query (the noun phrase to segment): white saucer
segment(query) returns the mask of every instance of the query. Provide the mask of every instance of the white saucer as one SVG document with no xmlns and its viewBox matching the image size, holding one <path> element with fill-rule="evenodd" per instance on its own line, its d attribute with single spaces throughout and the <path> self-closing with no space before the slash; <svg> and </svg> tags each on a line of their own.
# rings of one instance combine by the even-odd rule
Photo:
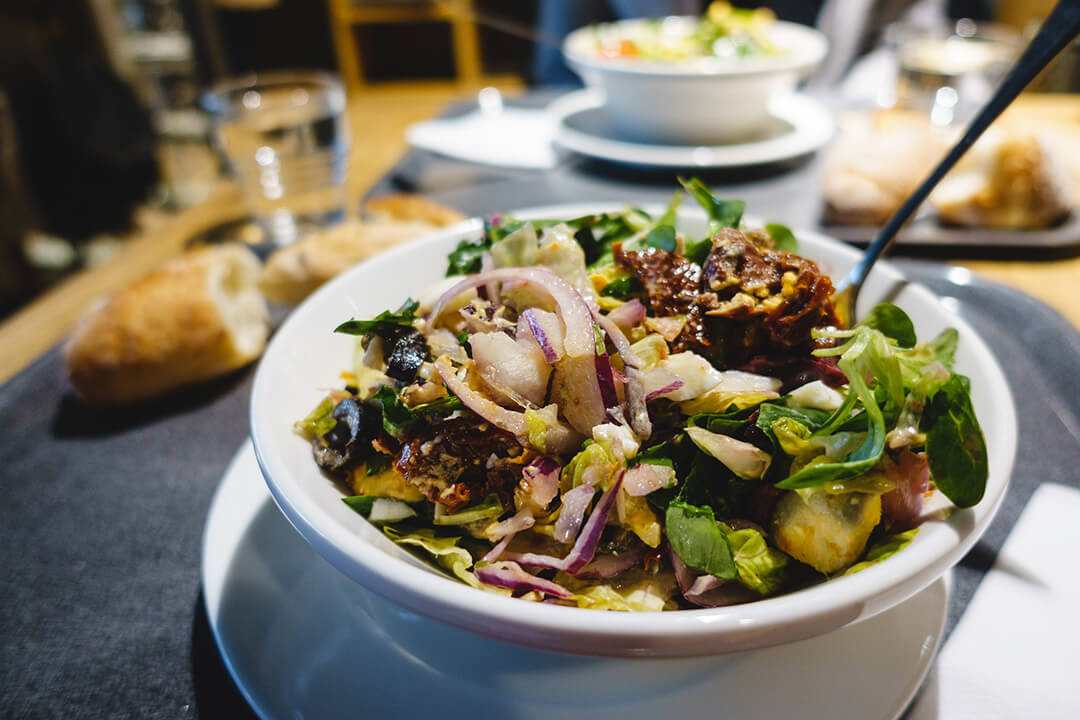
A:
<svg viewBox="0 0 1080 720">
<path fill-rule="evenodd" d="M 769 105 L 773 123 L 762 128 L 760 136 L 740 143 L 706 146 L 653 144 L 622 137 L 613 128 L 601 95 L 592 90 L 580 90 L 566 95 L 552 102 L 548 108 L 555 126 L 555 142 L 562 147 L 586 156 L 618 163 L 643 166 L 681 168 L 720 168 L 755 165 L 795 158 L 813 152 L 828 142 L 834 131 L 832 116 L 824 105 L 811 97 L 797 93 L 787 93 L 774 97 Z"/>
<path fill-rule="evenodd" d="M 232 677 L 255 711 L 263 718 L 398 717 L 476 718 L 480 717 L 617 719 L 714 716 L 719 708 L 725 718 L 821 717 L 864 720 L 898 717 L 922 683 L 942 638 L 949 591 L 946 580 L 938 581 L 908 601 L 859 624 L 795 644 L 725 656 L 679 660 L 623 660 L 586 658 L 525 649 L 462 632 L 416 616 L 365 592 L 330 566 L 295 532 L 273 502 L 258 469 L 250 442 L 243 445 L 230 465 L 211 504 L 204 535 L 202 584 L 210 625 Z"/>
</svg>

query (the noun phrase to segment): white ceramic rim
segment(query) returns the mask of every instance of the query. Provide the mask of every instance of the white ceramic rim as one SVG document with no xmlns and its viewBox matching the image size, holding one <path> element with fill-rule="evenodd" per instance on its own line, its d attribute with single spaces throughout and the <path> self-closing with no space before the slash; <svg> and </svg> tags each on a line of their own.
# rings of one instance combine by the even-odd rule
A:
<svg viewBox="0 0 1080 720">
<path fill-rule="evenodd" d="M 816 29 L 800 24 L 778 20 L 773 23 L 773 32 L 782 36 L 790 34 L 792 43 L 785 43 L 789 52 L 784 55 L 737 59 L 699 58 L 683 61 L 652 61 L 624 58 L 605 58 L 583 50 L 579 51 L 578 46 L 589 42 L 585 36 L 592 32 L 593 25 L 584 26 L 570 33 L 564 40 L 562 47 L 563 53 L 568 62 L 576 71 L 580 69 L 605 73 L 686 79 L 714 79 L 718 77 L 764 74 L 808 70 L 820 64 L 828 52 L 828 42 L 825 35 Z M 656 19 L 638 18 L 615 21 L 604 25 L 625 26 L 656 20 L 662 21 L 673 19 L 684 21 L 698 19 L 685 16 L 670 16 Z"/>
<path fill-rule="evenodd" d="M 259 466 L 277 504 L 297 530 L 334 566 L 373 591 L 415 612 L 481 633 L 481 628 L 511 628 L 515 641 L 559 650 L 541 639 L 547 634 L 588 637 L 596 648 L 567 648 L 562 651 L 615 656 L 642 654 L 677 656 L 716 654 L 761 647 L 820 634 L 879 612 L 923 589 L 960 560 L 984 532 L 1004 499 L 1016 452 L 1016 410 L 1003 372 L 977 332 L 928 290 L 907 280 L 886 262 L 876 265 L 871 276 L 921 294 L 962 336 L 962 344 L 983 361 L 986 381 L 998 389 L 1007 412 L 981 420 L 985 429 L 993 422 L 996 436 L 1007 442 L 992 449 L 990 479 L 985 497 L 976 507 L 952 513 L 948 519 L 927 521 L 913 544 L 884 563 L 798 591 L 742 605 L 651 614 L 606 612 L 533 603 L 486 593 L 445 577 L 435 584 L 432 572 L 391 557 L 328 516 L 266 442 L 274 429 L 266 426 L 275 391 L 265 369 L 290 336 L 290 329 L 309 322 L 304 309 L 315 307 L 320 299 L 341 294 L 367 273 L 376 271 L 381 263 L 412 254 L 422 255 L 425 247 L 446 244 L 482 231 L 482 220 L 473 218 L 358 265 L 320 288 L 285 321 L 268 346 L 254 379 L 250 409 L 251 433 Z M 542 207 L 510 212 L 520 219 L 566 217 L 625 209 L 625 203 L 593 203 Z M 825 246 L 854 264 L 862 253 L 810 230 L 797 230 L 800 243 Z M 680 217 L 704 215 L 695 209 L 680 211 Z M 892 602 L 867 611 L 887 595 Z M 661 206 L 646 206 L 648 212 L 662 212 Z M 650 650 L 630 650 L 631 645 Z M 836 268 L 835 277 L 847 268 Z"/>
<path fill-rule="evenodd" d="M 565 120 L 578 113 L 604 107 L 604 95 L 596 90 L 584 89 L 569 93 L 553 101 L 548 107 L 555 129 L 554 141 L 565 148 L 588 157 L 634 165 L 677 168 L 703 167 L 708 168 L 739 167 L 779 161 L 802 156 L 820 149 L 832 138 L 835 128 L 831 113 L 825 105 L 810 96 L 792 91 L 778 94 L 769 99 L 769 114 L 790 123 L 794 130 L 781 136 L 758 141 L 713 145 L 668 145 L 621 140 L 582 131 L 569 126 Z"/>
</svg>

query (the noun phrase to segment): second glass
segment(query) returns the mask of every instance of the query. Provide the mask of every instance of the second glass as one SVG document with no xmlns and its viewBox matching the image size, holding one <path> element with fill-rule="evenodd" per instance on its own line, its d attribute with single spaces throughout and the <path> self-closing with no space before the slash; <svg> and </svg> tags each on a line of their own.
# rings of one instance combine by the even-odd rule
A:
<svg viewBox="0 0 1080 720">
<path fill-rule="evenodd" d="M 215 121 L 215 139 L 238 179 L 249 210 L 274 245 L 287 245 L 313 230 L 342 221 L 345 217 L 350 141 L 345 95 L 340 82 L 332 74 L 311 72 L 274 72 L 226 81 L 215 86 L 204 96 L 204 105 Z"/>
</svg>

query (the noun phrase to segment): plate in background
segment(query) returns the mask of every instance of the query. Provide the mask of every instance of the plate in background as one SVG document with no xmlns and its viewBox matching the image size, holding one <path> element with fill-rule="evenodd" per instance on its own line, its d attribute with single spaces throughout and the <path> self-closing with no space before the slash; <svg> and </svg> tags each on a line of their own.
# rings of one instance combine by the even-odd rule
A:
<svg viewBox="0 0 1080 720">
<path fill-rule="evenodd" d="M 613 127 L 602 97 L 596 91 L 580 90 L 566 95 L 552 102 L 549 108 L 555 127 L 554 140 L 559 146 L 585 156 L 616 163 L 652 167 L 689 168 L 718 168 L 751 166 L 795 158 L 814 152 L 828 142 L 834 131 L 833 119 L 828 109 L 815 99 L 801 93 L 784 93 L 773 98 L 769 105 L 772 122 L 756 137 L 749 138 L 744 142 L 709 146 L 653 144 L 621 136 Z"/>
</svg>

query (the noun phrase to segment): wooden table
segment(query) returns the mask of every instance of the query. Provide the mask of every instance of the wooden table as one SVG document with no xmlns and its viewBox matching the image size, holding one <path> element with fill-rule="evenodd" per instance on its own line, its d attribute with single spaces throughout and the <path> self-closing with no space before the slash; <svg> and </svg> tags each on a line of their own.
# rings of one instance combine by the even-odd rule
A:
<svg viewBox="0 0 1080 720">
<path fill-rule="evenodd" d="M 0 384 L 8 379 L 58 342 L 69 332 L 78 317 L 95 299 L 129 283 L 179 253 L 189 238 L 211 227 L 243 215 L 243 207 L 235 184 L 223 180 L 204 203 L 168 217 L 156 213 L 110 262 L 70 278 L 0 324 Z M 406 148 L 403 131 L 408 124 L 437 114 L 446 104 L 461 97 L 461 87 L 426 83 L 371 89 L 350 99 L 349 113 L 353 127 L 353 155 L 350 191 L 357 198 L 400 157 Z M 1080 279 L 1080 256 L 1063 259 L 1019 261 L 981 260 L 949 260 L 977 274 L 1027 292 L 1051 305 L 1080 329 L 1080 296 L 1074 289 Z M 1070 119 L 1077 117 L 1078 99 L 1034 101 L 1032 111 L 1059 113 Z"/>
</svg>

